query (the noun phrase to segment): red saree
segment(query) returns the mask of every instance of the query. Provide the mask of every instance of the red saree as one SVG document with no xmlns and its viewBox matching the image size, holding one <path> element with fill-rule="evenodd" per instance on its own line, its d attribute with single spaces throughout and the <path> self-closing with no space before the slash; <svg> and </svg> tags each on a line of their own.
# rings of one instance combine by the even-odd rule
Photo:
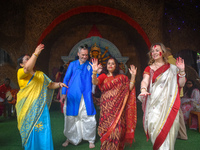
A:
<svg viewBox="0 0 200 150">
<path fill-rule="evenodd" d="M 100 118 L 99 122 L 98 133 L 101 138 L 101 149 L 103 150 L 107 149 L 114 150 L 124 149 L 125 143 L 130 143 L 131 145 L 134 138 L 134 133 L 136 126 L 137 119 L 136 102 L 135 87 L 130 93 L 129 88 L 129 81 L 127 76 L 123 75 L 118 75 L 114 77 L 108 77 L 104 74 L 99 76 L 100 85 L 100 89 L 102 93 L 100 101 Z"/>
</svg>

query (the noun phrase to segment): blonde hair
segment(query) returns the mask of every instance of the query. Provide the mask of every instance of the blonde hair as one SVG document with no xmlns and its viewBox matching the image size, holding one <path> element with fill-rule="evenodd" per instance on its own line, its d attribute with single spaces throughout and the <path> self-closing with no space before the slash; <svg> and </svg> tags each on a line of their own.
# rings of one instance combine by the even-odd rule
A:
<svg viewBox="0 0 200 150">
<path fill-rule="evenodd" d="M 163 53 L 162 55 L 163 59 L 163 60 L 166 64 L 168 62 L 167 59 L 167 50 L 165 46 L 163 45 L 165 44 L 159 43 L 154 43 L 156 44 L 152 44 L 150 48 L 150 51 L 148 52 L 149 60 L 148 65 L 152 65 L 155 61 L 152 57 L 151 53 L 153 48 L 155 45 L 159 45 L 160 46 Z"/>
</svg>

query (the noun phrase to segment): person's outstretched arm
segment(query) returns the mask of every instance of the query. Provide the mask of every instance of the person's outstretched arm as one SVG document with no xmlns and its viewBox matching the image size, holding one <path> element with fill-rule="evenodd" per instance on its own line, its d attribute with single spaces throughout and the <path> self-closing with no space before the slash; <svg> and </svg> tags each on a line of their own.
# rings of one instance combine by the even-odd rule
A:
<svg viewBox="0 0 200 150">
<path fill-rule="evenodd" d="M 69 87 L 65 84 L 61 82 L 51 82 L 48 87 L 48 88 L 52 89 L 56 89 L 62 87 L 60 88 L 64 87 L 68 88 Z"/>
<path fill-rule="evenodd" d="M 131 75 L 130 84 L 129 88 L 130 86 L 130 91 L 134 88 L 135 84 L 135 78 L 137 73 L 137 69 L 134 65 L 130 65 L 129 71 Z"/>
<path fill-rule="evenodd" d="M 91 65 L 93 70 L 92 79 L 92 84 L 94 85 L 98 85 L 99 83 L 99 82 L 97 78 L 97 72 L 100 67 L 100 65 L 98 65 L 98 59 L 92 59 L 92 65 L 90 62 L 90 66 Z"/>
<path fill-rule="evenodd" d="M 39 55 L 44 48 L 44 44 L 40 44 L 36 47 L 35 51 L 27 62 L 24 66 L 23 69 L 24 67 L 24 73 L 28 74 L 29 72 L 30 74 L 31 70 L 32 72 L 35 65 L 37 59 Z"/>
</svg>

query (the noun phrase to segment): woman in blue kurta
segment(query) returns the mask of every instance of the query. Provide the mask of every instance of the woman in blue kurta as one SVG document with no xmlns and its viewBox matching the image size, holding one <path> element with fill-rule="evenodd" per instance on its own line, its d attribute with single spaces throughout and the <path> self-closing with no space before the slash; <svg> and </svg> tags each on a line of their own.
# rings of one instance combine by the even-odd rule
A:
<svg viewBox="0 0 200 150">
<path fill-rule="evenodd" d="M 39 55 L 44 48 L 44 44 L 39 44 L 32 56 L 25 55 L 21 56 L 18 60 L 19 69 L 17 73 L 17 77 L 20 90 L 17 95 L 17 101 L 16 106 L 18 126 L 22 140 L 22 145 L 25 150 L 53 150 L 53 144 L 51 130 L 49 110 L 54 90 L 52 90 L 60 87 L 67 86 L 63 83 L 57 82 L 52 82 L 43 72 L 39 71 L 34 71 L 33 69 L 35 65 L 37 59 Z"/>
</svg>

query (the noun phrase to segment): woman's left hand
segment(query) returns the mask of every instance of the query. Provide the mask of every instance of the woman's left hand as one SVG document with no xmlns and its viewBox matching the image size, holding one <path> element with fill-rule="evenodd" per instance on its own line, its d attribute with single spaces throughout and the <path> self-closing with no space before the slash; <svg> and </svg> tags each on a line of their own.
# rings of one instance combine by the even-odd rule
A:
<svg viewBox="0 0 200 150">
<path fill-rule="evenodd" d="M 129 71 L 132 76 L 136 76 L 137 72 L 137 67 L 133 66 L 135 65 L 130 65 Z"/>
<path fill-rule="evenodd" d="M 180 71 L 185 71 L 185 68 L 184 59 L 183 59 L 180 57 L 179 56 L 176 60 L 176 65 Z"/>
</svg>

